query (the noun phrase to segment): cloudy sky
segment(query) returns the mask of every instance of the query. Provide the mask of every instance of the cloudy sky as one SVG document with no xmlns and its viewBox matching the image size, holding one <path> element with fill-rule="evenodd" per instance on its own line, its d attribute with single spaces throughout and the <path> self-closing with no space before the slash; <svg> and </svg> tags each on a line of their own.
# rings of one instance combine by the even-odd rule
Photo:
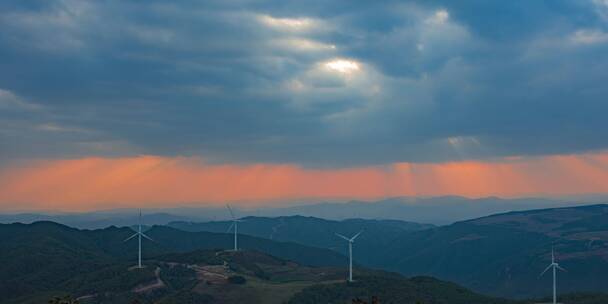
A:
<svg viewBox="0 0 608 304">
<path fill-rule="evenodd" d="M 303 199 L 368 199 L 404 195 L 526 196 L 608 192 L 608 84 L 608 0 L 537 1 L 250 1 L 133 1 L 7 0 L 0 2 L 0 209 L 87 209 L 141 205 L 158 206 L 232 201 L 261 203 Z"/>
</svg>

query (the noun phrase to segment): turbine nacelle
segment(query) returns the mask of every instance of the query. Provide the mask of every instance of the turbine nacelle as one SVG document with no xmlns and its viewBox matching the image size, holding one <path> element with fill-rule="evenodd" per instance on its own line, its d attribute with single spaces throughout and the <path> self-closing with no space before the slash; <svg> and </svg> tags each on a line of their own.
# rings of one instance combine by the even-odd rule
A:
<svg viewBox="0 0 608 304">
<path fill-rule="evenodd" d="M 124 242 L 126 242 L 131 239 L 139 235 L 140 235 L 145 238 L 151 241 L 155 241 L 154 240 L 145 234 L 141 232 L 135 232 L 135 233 L 123 241 Z"/>
<path fill-rule="evenodd" d="M 354 243 L 355 239 L 363 232 L 361 229 L 361 231 L 357 233 L 357 234 L 350 238 L 347 237 L 338 233 L 334 233 L 337 234 L 335 235 L 349 242 L 350 243 Z"/>
</svg>

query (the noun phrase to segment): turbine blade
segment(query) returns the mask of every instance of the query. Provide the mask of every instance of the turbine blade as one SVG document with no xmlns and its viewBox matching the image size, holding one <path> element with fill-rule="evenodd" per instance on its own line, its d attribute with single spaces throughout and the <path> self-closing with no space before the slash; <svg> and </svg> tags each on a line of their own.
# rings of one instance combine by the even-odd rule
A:
<svg viewBox="0 0 608 304">
<path fill-rule="evenodd" d="M 342 234 L 335 233 L 336 235 L 337 236 L 345 240 L 350 242 L 350 239 L 345 236 L 341 235 Z"/>
<path fill-rule="evenodd" d="M 155 241 L 154 240 L 146 235 L 147 234 L 141 233 L 141 235 L 151 241 Z"/>
<path fill-rule="evenodd" d="M 352 242 L 364 231 L 362 230 L 359 232 L 349 240 Z"/>
<path fill-rule="evenodd" d="M 539 276 L 545 275 L 543 274 L 545 273 L 554 265 L 552 264 L 548 266 Z"/>
<path fill-rule="evenodd" d="M 233 211 L 231 207 L 229 206 L 231 205 L 226 204 L 228 205 L 226 205 L 230 213 L 232 218 L 235 219 L 235 216 Z"/>
<path fill-rule="evenodd" d="M 232 223 L 229 227 L 226 232 L 227 233 L 231 231 L 235 224 L 235 222 L 232 222 Z"/>
<path fill-rule="evenodd" d="M 134 234 L 123 241 L 124 242 L 125 242 L 133 238 L 139 234 L 137 233 Z"/>
<path fill-rule="evenodd" d="M 558 265 L 556 265 L 557 268 L 562 271 L 567 272 L 567 270 Z"/>
</svg>

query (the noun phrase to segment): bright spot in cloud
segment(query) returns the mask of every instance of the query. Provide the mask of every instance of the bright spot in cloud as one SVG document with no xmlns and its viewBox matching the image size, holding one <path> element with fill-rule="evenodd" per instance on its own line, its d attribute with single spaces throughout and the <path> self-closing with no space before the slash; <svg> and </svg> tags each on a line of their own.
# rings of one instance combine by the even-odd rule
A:
<svg viewBox="0 0 608 304">
<path fill-rule="evenodd" d="M 427 18 L 426 23 L 431 24 L 441 25 L 446 23 L 447 22 L 449 18 L 449 14 L 447 10 L 443 9 L 436 11 L 431 17 Z"/>
<path fill-rule="evenodd" d="M 340 73 L 349 74 L 360 70 L 360 65 L 356 61 L 341 59 L 335 59 L 337 60 L 332 60 L 327 62 L 324 64 L 325 68 L 329 69 L 329 70 L 338 72 Z"/>
<path fill-rule="evenodd" d="M 283 30 L 295 31 L 299 31 L 308 30 L 314 27 L 318 23 L 314 20 L 309 18 L 277 18 L 267 15 L 262 15 L 258 17 L 259 21 L 267 26 Z"/>
<path fill-rule="evenodd" d="M 578 30 L 571 36 L 571 40 L 575 43 L 580 44 L 596 44 L 608 42 L 608 33 L 603 32 L 598 30 Z"/>
</svg>

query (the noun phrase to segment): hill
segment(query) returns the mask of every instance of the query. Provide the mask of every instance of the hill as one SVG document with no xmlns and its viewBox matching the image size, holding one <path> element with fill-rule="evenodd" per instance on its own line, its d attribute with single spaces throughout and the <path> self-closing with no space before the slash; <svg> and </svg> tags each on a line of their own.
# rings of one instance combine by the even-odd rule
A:
<svg viewBox="0 0 608 304">
<path fill-rule="evenodd" d="M 278 257 L 295 261 L 305 265 L 320 266 L 329 266 L 346 265 L 346 258 L 342 255 L 326 249 L 307 246 L 295 243 L 277 241 L 240 234 L 238 238 L 239 249 L 254 250 L 267 253 Z M 188 232 L 164 226 L 154 226 L 145 233 L 155 240 L 154 246 L 157 246 L 167 252 L 184 252 L 201 249 L 233 248 L 233 235 L 224 233 L 200 232 Z"/>
<path fill-rule="evenodd" d="M 429 229 L 423 225 L 412 225 L 408 222 L 373 220 L 354 220 L 332 221 L 310 217 L 296 216 L 272 218 L 256 217 L 246 217 L 244 222 L 239 224 L 239 232 L 279 240 L 289 240 L 311 246 L 326 248 L 341 253 L 347 253 L 346 243 L 334 236 L 335 232 L 351 236 L 361 229 L 365 230 L 354 246 L 354 259 L 362 265 L 394 271 L 410 276 L 426 275 L 456 282 L 476 291 L 497 296 L 523 298 L 544 296 L 550 293 L 550 276 L 539 278 L 540 273 L 550 261 L 550 250 L 554 245 L 560 264 L 568 269 L 568 273 L 560 274 L 558 283 L 562 292 L 590 292 L 607 290 L 608 286 L 602 275 L 608 270 L 608 205 L 590 205 L 503 213 Z M 225 231 L 230 222 L 191 223 L 187 222 L 172 222 L 171 227 L 187 230 Z"/>
<path fill-rule="evenodd" d="M 358 281 L 348 284 L 344 282 L 345 272 L 343 268 L 327 267 L 310 267 L 255 251 L 236 251 L 198 250 L 193 252 L 164 254 L 148 261 L 145 269 L 133 269 L 110 267 L 74 276 L 55 291 L 35 292 L 4 303 L 18 303 L 23 304 L 38 303 L 54 294 L 71 294 L 83 304 L 103 303 L 126 304 L 136 300 L 140 303 L 184 304 L 193 303 L 262 303 L 269 304 L 292 303 L 351 303 L 352 299 L 375 295 L 381 298 L 384 303 L 410 303 L 410 301 L 424 301 L 421 303 L 513 303 L 508 301 L 482 296 L 454 284 L 430 278 L 419 278 L 407 279 L 396 274 L 358 268 L 356 274 Z M 128 280 L 124 277 L 141 276 L 138 280 Z M 115 275 L 122 279 L 106 280 Z"/>
<path fill-rule="evenodd" d="M 126 243 L 122 242 L 133 233 L 132 229 L 111 227 L 97 230 L 81 230 L 50 222 L 37 222 L 32 224 L 14 224 L 0 225 L 0 259 L 11 262 L 0 264 L 0 296 L 6 300 L 34 293 L 51 292 L 64 289 L 73 284 L 72 279 L 90 275 L 89 284 L 107 286 L 120 284 L 116 282 L 137 282 L 154 277 L 152 272 L 135 275 L 129 275 L 122 272 L 120 276 L 111 275 L 117 269 L 125 269 L 137 260 L 137 242 L 133 241 Z M 195 233 L 181 231 L 167 227 L 155 226 L 146 233 L 156 241 L 152 242 L 144 241 L 144 260 L 164 254 L 210 248 L 231 248 L 233 235 L 203 232 Z M 287 259 L 316 266 L 345 265 L 347 259 L 336 253 L 325 249 L 309 247 L 298 244 L 272 241 L 243 235 L 240 239 L 241 248 L 253 249 Z"/>
<path fill-rule="evenodd" d="M 133 232 L 129 229 L 112 227 L 96 230 L 80 230 L 49 222 L 27 224 L 0 225 L 0 258 L 11 263 L 0 263 L 0 303 L 19 304 L 45 303 L 53 296 L 70 294 L 84 304 L 104 303 L 125 304 L 137 300 L 141 303 L 298 303 L 350 303 L 355 298 L 368 299 L 375 295 L 384 303 L 532 303 L 536 301 L 511 301 L 484 296 L 452 283 L 426 277 L 405 278 L 398 274 L 355 267 L 355 283 L 345 283 L 346 271 L 342 257 L 328 250 L 246 236 L 242 236 L 242 246 L 261 249 L 235 252 L 215 249 L 199 249 L 231 244 L 231 235 L 203 232 L 186 232 L 167 227 L 156 226 L 145 232 L 156 241 L 144 243 L 145 269 L 132 269 L 136 254 L 136 243 L 122 243 Z M 449 247 L 458 258 L 454 261 L 440 261 L 453 266 L 458 261 L 468 263 L 477 258 L 482 268 L 491 267 L 492 254 L 487 256 L 491 243 L 481 245 L 480 254 L 468 258 L 463 255 L 476 247 Z M 602 304 L 607 295 L 578 293 L 561 297 L 564 303 Z M 443 228 L 414 232 L 420 238 L 429 237 L 429 242 L 419 239 L 413 244 L 429 244 L 445 233 Z M 509 228 L 480 224 L 488 234 L 503 236 L 511 243 Z M 270 255 L 262 251 L 291 256 L 291 260 Z M 453 237 L 463 233 L 452 225 Z M 471 237 L 455 244 L 482 239 Z M 442 247 L 429 246 L 429 254 Z M 329 265 L 335 256 L 338 267 Z M 549 290 L 549 280 L 542 290 Z M 460 225 L 477 225 L 466 221 Z M 453 268 L 456 275 L 463 269 Z M 409 252 L 401 251 L 405 256 L 409 258 Z M 304 264 L 311 261 L 318 266 Z M 427 262 L 438 256 L 431 256 Z"/>
<path fill-rule="evenodd" d="M 344 253 L 345 245 L 342 239 L 336 237 L 335 233 L 351 236 L 363 230 L 364 232 L 358 240 L 357 249 L 365 251 L 374 250 L 392 240 L 395 236 L 405 232 L 417 231 L 431 228 L 436 226 L 396 220 L 377 220 L 351 219 L 339 221 L 327 220 L 313 217 L 295 216 L 284 216 L 275 218 L 263 217 L 244 217 L 239 224 L 239 233 L 273 240 L 294 242 L 310 246 L 332 249 Z M 193 231 L 226 232 L 231 225 L 231 221 L 198 222 L 171 222 L 169 226 L 180 230 Z"/>
<path fill-rule="evenodd" d="M 608 231 L 607 227 L 608 205 L 587 206 L 550 209 L 506 213 L 457 223 L 433 229 L 400 235 L 387 245 L 386 250 L 376 252 L 375 256 L 368 256 L 368 265 L 390 269 L 408 275 L 429 275 L 456 282 L 477 291 L 494 295 L 520 298 L 546 295 L 550 293 L 551 280 L 549 276 L 539 278 L 539 274 L 550 262 L 550 252 L 553 245 L 560 265 L 569 270 L 567 273 L 560 273 L 558 283 L 560 292 L 591 291 L 608 291 L 608 283 L 604 278 L 608 268 Z"/>
</svg>

